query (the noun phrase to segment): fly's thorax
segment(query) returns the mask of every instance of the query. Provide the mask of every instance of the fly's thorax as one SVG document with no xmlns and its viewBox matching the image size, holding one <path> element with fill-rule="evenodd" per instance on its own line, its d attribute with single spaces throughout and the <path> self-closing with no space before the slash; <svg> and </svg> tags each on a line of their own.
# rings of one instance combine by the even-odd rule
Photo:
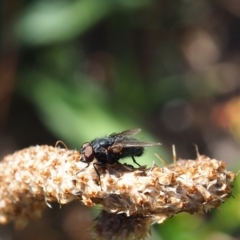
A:
<svg viewBox="0 0 240 240">
<path fill-rule="evenodd" d="M 102 151 L 104 150 L 102 149 L 106 149 L 114 143 L 114 140 L 111 138 L 98 138 L 96 139 L 91 142 L 90 143 L 90 144 L 93 148 L 95 152 Z"/>
</svg>

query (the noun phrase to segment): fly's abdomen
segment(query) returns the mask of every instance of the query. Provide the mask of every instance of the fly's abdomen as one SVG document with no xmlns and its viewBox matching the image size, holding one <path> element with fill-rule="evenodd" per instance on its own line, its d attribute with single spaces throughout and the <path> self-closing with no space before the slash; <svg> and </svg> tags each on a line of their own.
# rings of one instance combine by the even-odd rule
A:
<svg viewBox="0 0 240 240">
<path fill-rule="evenodd" d="M 121 158 L 136 156 L 138 157 L 142 155 L 144 152 L 144 148 L 142 147 L 130 147 L 128 148 L 123 148 L 122 151 L 122 156 Z"/>
</svg>

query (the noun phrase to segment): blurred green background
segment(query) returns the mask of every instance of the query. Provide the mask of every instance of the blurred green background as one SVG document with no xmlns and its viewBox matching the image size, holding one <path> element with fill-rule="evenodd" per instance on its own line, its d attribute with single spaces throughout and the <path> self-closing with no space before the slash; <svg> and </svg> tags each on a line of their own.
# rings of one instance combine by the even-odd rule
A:
<svg viewBox="0 0 240 240">
<path fill-rule="evenodd" d="M 156 152 L 168 161 L 172 161 L 171 147 L 175 144 L 178 157 L 196 159 L 194 144 L 198 145 L 200 153 L 226 162 L 229 168 L 235 172 L 239 171 L 240 141 L 240 2 L 235 0 L 219 1 L 195 0 L 168 1 L 158 0 L 43 0 L 21 1 L 1 1 L 0 37 L 0 152 L 1 156 L 32 145 L 41 144 L 54 145 L 57 140 L 63 140 L 69 148 L 78 149 L 85 142 L 97 137 L 131 128 L 140 127 L 144 130 L 139 134 L 139 138 L 148 141 L 159 141 L 164 145 L 156 148 L 148 148 L 145 155 L 137 162 L 150 165 L 154 162 L 161 164 L 154 154 Z M 204 215 L 196 215 L 180 214 L 160 225 L 155 225 L 152 230 L 151 240 L 161 239 L 190 240 L 220 240 L 240 239 L 240 182 L 239 177 L 235 183 L 234 196 L 218 209 Z M 75 240 L 90 240 L 90 233 L 86 230 L 93 225 L 94 212 L 76 202 L 66 206 L 53 205 L 53 209 L 47 209 L 42 219 L 31 223 L 23 231 L 15 231 L 12 225 L 0 226 L 0 238 L 6 240 L 12 239 L 59 240 L 64 239 Z"/>
</svg>

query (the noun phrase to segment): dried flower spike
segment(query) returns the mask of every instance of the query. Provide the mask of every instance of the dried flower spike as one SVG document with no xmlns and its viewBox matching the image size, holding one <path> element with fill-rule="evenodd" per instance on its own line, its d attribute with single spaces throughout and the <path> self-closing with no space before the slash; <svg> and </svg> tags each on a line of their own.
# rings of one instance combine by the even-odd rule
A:
<svg viewBox="0 0 240 240">
<path fill-rule="evenodd" d="M 99 178 L 93 166 L 94 160 L 86 169 L 86 163 L 80 161 L 80 152 L 71 150 L 56 148 L 49 146 L 37 146 L 27 148 L 5 157 L 1 163 L 0 172 L 1 183 L 0 192 L 0 223 L 6 223 L 12 220 L 19 226 L 24 225 L 28 220 L 38 218 L 45 206 L 55 201 L 63 205 L 76 199 L 88 206 L 93 206 L 100 203 L 104 210 L 115 215 L 114 217 L 130 217 L 130 221 L 137 224 L 133 229 L 137 229 L 139 224 L 144 224 L 146 230 L 142 235 L 142 239 L 146 236 L 148 228 L 154 222 L 162 222 L 168 218 L 180 212 L 201 213 L 218 206 L 231 196 L 232 188 L 232 183 L 235 177 L 234 173 L 227 171 L 224 162 L 199 155 L 195 161 L 189 160 L 179 160 L 174 164 L 160 168 L 156 165 L 149 169 L 145 167 L 129 170 L 122 164 L 118 162 L 114 165 L 96 166 L 101 178 L 101 187 L 99 183 Z M 99 229 L 103 232 L 109 231 L 101 227 L 109 225 L 98 221 L 94 231 L 100 239 L 104 239 Z M 116 239 L 128 239 L 125 234 L 123 238 L 113 238 Z M 127 232 L 131 237 L 133 232 Z M 108 234 L 115 235 L 112 231 Z"/>
</svg>

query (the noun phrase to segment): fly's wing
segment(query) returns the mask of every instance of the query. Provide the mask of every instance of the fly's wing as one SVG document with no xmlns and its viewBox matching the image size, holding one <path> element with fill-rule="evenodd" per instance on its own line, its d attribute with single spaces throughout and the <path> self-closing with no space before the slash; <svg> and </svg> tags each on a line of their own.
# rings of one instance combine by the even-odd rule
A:
<svg viewBox="0 0 240 240">
<path fill-rule="evenodd" d="M 125 131 L 118 133 L 113 133 L 109 136 L 112 137 L 117 137 L 117 136 L 125 138 L 123 137 L 125 137 L 129 138 L 135 135 L 141 131 L 141 129 L 139 128 L 135 128 L 133 129 L 125 130 Z"/>
<path fill-rule="evenodd" d="M 135 139 L 122 139 L 120 140 L 115 142 L 111 147 L 111 148 L 118 147 L 124 148 L 137 147 L 146 147 L 157 146 L 161 145 L 161 143 L 145 142 L 139 141 Z"/>
</svg>

